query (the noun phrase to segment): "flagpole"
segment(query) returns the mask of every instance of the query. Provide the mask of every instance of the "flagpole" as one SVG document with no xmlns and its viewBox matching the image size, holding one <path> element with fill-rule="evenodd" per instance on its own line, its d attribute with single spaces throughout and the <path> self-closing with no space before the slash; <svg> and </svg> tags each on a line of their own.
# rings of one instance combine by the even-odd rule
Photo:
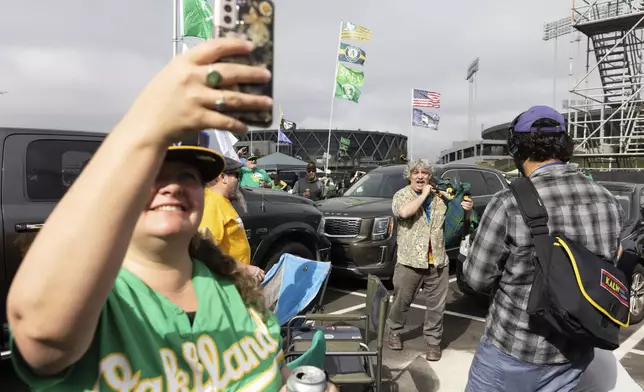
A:
<svg viewBox="0 0 644 392">
<path fill-rule="evenodd" d="M 408 141 L 411 142 L 411 150 L 409 154 L 409 158 L 410 162 L 413 156 L 413 92 L 414 88 L 411 88 L 411 105 L 410 124 L 410 129 Z M 408 149 L 409 151 L 409 147 L 408 145 Z"/>
<path fill-rule="evenodd" d="M 173 0 L 173 41 L 172 39 L 173 47 L 173 58 L 177 56 L 178 49 L 179 33 L 178 14 L 179 16 L 178 8 L 181 2 L 180 0 Z"/>
<path fill-rule="evenodd" d="M 338 56 L 338 52 L 340 47 L 341 41 L 341 35 L 342 31 L 343 21 L 341 21 L 338 37 L 338 43 L 335 50 L 335 60 L 336 64 L 333 79 L 332 97 L 331 102 L 331 107 L 329 121 L 329 127 L 327 147 L 326 153 L 325 172 L 324 174 L 326 175 L 329 166 L 330 150 L 331 138 L 332 122 L 334 109 L 335 95 L 336 86 L 337 82 L 336 81 L 339 65 Z"/>
</svg>

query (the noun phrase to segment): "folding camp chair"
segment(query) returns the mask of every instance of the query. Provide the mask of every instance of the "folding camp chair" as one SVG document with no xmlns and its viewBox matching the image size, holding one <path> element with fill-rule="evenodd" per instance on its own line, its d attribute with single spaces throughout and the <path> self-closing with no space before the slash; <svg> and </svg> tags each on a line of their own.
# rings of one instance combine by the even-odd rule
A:
<svg viewBox="0 0 644 392">
<path fill-rule="evenodd" d="M 331 268 L 331 262 L 320 262 L 303 258 L 287 253 L 281 256 L 278 262 L 268 271 L 262 284 L 266 306 L 274 312 L 281 326 L 283 326 L 295 316 L 302 313 L 322 311 L 324 295 L 330 274 Z"/>
<path fill-rule="evenodd" d="M 326 355 L 325 368 L 333 382 L 339 385 L 364 385 L 380 392 L 382 381 L 382 367 L 383 345 L 386 319 L 389 307 L 389 293 L 380 280 L 376 276 L 368 275 L 368 282 L 365 311 L 335 315 L 331 314 L 309 314 L 294 317 L 287 325 L 287 334 L 285 342 L 285 357 L 287 361 L 297 357 L 307 350 L 311 345 L 311 339 L 318 330 L 322 330 L 326 339 Z M 292 333 L 291 323 L 302 319 L 323 322 L 364 322 L 364 337 L 359 327 L 350 325 L 319 326 L 303 326 Z M 369 346 L 371 329 L 376 331 L 375 350 L 371 350 Z"/>
</svg>

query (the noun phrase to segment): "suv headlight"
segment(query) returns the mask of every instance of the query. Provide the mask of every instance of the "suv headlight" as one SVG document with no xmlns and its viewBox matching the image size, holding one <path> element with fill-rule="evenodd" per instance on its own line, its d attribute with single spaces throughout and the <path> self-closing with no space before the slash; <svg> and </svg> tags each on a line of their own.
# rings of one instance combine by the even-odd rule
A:
<svg viewBox="0 0 644 392">
<path fill-rule="evenodd" d="M 319 224 L 317 229 L 317 233 L 320 235 L 324 235 L 325 221 L 326 221 L 325 217 L 322 217 Z"/>
<path fill-rule="evenodd" d="M 374 219 L 373 227 L 372 232 L 372 239 L 377 240 L 382 240 L 387 239 L 391 236 L 393 228 L 393 217 L 387 216 L 389 217 L 379 217 Z"/>
</svg>

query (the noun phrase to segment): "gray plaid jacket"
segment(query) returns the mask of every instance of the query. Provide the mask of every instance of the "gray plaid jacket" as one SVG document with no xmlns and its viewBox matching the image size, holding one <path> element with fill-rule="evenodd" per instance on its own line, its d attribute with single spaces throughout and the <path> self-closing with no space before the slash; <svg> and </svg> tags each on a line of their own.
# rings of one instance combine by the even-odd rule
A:
<svg viewBox="0 0 644 392">
<path fill-rule="evenodd" d="M 514 358 L 536 364 L 555 364 L 571 361 L 590 352 L 592 347 L 573 347 L 561 338 L 540 336 L 530 330 L 526 310 L 535 270 L 534 264 L 536 256 L 530 232 L 524 221 L 510 190 L 506 189 L 497 193 L 486 209 L 480 221 L 477 233 L 463 267 L 464 278 L 474 290 L 485 291 L 498 281 L 498 288 L 487 317 L 485 333 L 494 345 Z M 545 206 L 549 216 L 548 226 L 551 235 L 561 234 L 607 260 L 616 261 L 622 227 L 625 220 L 624 213 L 617 200 L 609 191 L 580 173 L 576 164 L 544 166 L 532 173 L 531 178 Z"/>
</svg>

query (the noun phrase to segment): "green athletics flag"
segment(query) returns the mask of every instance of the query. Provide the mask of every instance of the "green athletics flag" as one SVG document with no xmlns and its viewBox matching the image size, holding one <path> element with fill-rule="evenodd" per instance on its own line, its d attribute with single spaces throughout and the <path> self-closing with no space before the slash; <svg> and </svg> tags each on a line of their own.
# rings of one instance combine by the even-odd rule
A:
<svg viewBox="0 0 644 392">
<path fill-rule="evenodd" d="M 213 38 L 213 12 L 208 0 L 183 0 L 183 32 L 184 36 L 189 36 L 201 38 L 205 40 Z"/>
<path fill-rule="evenodd" d="M 350 145 L 350 139 L 343 137 L 341 137 L 340 141 L 340 145 L 339 150 L 342 151 L 347 152 Z"/>
<path fill-rule="evenodd" d="M 364 80 L 364 73 L 347 67 L 339 63 L 336 76 L 335 97 L 351 101 L 358 103 L 361 95 L 360 87 L 362 87 Z"/>
</svg>

